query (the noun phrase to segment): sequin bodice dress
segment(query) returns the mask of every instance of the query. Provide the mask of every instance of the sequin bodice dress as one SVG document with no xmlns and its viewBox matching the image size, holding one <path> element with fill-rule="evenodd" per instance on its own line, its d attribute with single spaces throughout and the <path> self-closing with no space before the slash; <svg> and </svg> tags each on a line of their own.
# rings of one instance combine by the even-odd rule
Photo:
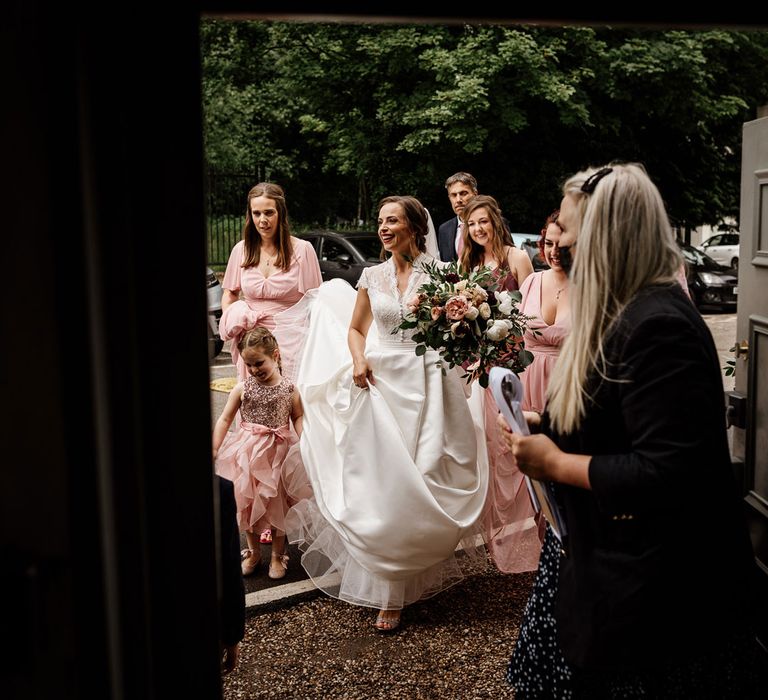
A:
<svg viewBox="0 0 768 700">
<path fill-rule="evenodd" d="M 244 381 L 242 405 L 240 409 L 241 417 L 244 422 L 260 424 L 275 429 L 288 424 L 291 413 L 291 403 L 293 388 L 293 384 L 284 379 L 276 386 L 260 385 L 253 376 Z"/>
</svg>

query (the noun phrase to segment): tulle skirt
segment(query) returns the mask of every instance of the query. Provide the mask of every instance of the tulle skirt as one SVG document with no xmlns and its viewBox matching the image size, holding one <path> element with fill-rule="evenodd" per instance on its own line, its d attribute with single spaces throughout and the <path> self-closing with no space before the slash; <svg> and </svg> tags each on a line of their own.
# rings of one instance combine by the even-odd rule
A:
<svg viewBox="0 0 768 700">
<path fill-rule="evenodd" d="M 295 495 L 289 496 L 285 484 L 284 471 L 294 483 L 299 484 L 294 475 L 302 473 L 297 437 L 287 425 L 275 430 L 254 423 L 240 422 L 238 429 L 227 434 L 218 452 L 215 471 L 219 475 L 233 482 L 237 508 L 237 520 L 240 531 L 260 531 L 266 528 L 274 528 L 281 532 L 285 531 L 285 514 L 301 493 L 298 485 L 293 487 Z"/>
</svg>

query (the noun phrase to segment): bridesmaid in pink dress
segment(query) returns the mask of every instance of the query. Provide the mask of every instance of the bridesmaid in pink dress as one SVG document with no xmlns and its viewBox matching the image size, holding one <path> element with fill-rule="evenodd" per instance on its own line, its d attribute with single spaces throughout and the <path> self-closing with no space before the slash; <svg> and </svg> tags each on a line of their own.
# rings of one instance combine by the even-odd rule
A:
<svg viewBox="0 0 768 700">
<path fill-rule="evenodd" d="M 559 211 L 555 211 L 546 220 L 539 242 L 539 249 L 550 268 L 530 275 L 521 286 L 522 299 L 520 305 L 522 313 L 533 317 L 524 336 L 525 348 L 534 354 L 534 360 L 520 376 L 524 391 L 523 409 L 543 413 L 547 386 L 550 374 L 559 354 L 561 345 L 570 330 L 568 295 L 568 277 L 560 265 L 557 253 L 557 245 L 562 231 L 556 222 Z M 532 328 L 539 332 L 534 334 Z"/>
<path fill-rule="evenodd" d="M 223 340 L 231 340 L 231 357 L 237 368 L 237 380 L 242 383 L 249 375 L 246 365 L 238 351 L 238 339 L 247 331 L 257 326 L 273 331 L 281 349 L 282 373 L 288 380 L 295 380 L 298 374 L 298 363 L 303 333 L 302 328 L 292 327 L 276 332 L 274 316 L 296 304 L 308 290 L 319 287 L 322 281 L 318 259 L 312 244 L 291 235 L 284 191 L 279 185 L 272 183 L 259 183 L 250 190 L 247 197 L 246 219 L 241 240 L 232 249 L 223 281 L 222 316 L 220 323 L 220 335 Z M 260 540 L 264 543 L 272 542 L 272 531 L 268 528 L 261 533 Z"/>
<path fill-rule="evenodd" d="M 487 549 L 495 565 L 501 572 L 512 573 L 535 570 L 538 564 L 540 545 L 537 526 L 533 518 L 534 512 L 523 476 L 502 437 L 496 422 L 498 411 L 490 390 L 483 391 L 475 382 L 469 404 L 481 414 L 485 429 L 490 471 L 488 491 L 480 523 Z M 468 270 L 485 265 L 493 269 L 500 290 L 516 291 L 533 272 L 531 261 L 526 253 L 515 247 L 505 226 L 499 206 L 493 197 L 478 194 L 468 202 L 462 214 L 464 221 L 464 243 L 460 263 L 463 269 Z"/>
<path fill-rule="evenodd" d="M 274 315 L 292 306 L 301 299 L 308 290 L 319 287 L 322 281 L 317 255 L 312 244 L 291 235 L 284 193 L 281 187 L 272 183 L 259 183 L 248 192 L 246 218 L 241 241 L 236 244 L 231 252 L 222 285 L 224 290 L 222 302 L 223 313 L 220 325 L 221 338 L 225 340 L 235 339 L 232 345 L 232 359 L 237 368 L 238 381 L 244 380 L 248 375 L 245 365 L 236 348 L 236 340 L 244 331 L 259 325 L 272 331 L 275 327 Z M 299 333 L 291 337 L 278 337 L 283 361 L 283 374 L 293 380 L 297 373 Z"/>
</svg>

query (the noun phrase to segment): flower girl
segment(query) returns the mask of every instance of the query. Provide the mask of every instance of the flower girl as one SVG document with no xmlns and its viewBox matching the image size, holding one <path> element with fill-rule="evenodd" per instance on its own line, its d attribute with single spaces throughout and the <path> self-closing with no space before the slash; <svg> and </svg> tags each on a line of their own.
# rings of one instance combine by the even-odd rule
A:
<svg viewBox="0 0 768 700">
<path fill-rule="evenodd" d="M 257 327 L 245 332 L 238 341 L 237 348 L 244 361 L 249 376 L 233 388 L 213 431 L 213 452 L 217 474 L 234 482 L 237 505 L 238 528 L 245 533 L 249 549 L 243 550 L 242 571 L 244 577 L 253 574 L 260 562 L 259 533 L 270 527 L 272 531 L 272 551 L 268 574 L 270 578 L 279 579 L 285 577 L 288 559 L 285 549 L 284 516 L 290 504 L 284 485 L 284 470 L 287 460 L 298 459 L 298 448 L 292 449 L 301 433 L 303 410 L 300 397 L 292 382 L 282 377 L 279 347 L 273 335 L 265 328 Z M 241 418 L 238 428 L 233 432 L 228 432 L 238 410 Z M 291 432 L 291 422 L 296 433 Z"/>
</svg>

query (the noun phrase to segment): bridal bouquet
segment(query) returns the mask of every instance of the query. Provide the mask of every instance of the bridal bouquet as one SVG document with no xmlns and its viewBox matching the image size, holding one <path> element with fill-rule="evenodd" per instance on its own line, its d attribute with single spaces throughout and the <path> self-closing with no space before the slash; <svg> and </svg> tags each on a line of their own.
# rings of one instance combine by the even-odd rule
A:
<svg viewBox="0 0 768 700">
<path fill-rule="evenodd" d="M 418 329 L 412 338 L 417 344 L 416 355 L 424 355 L 429 347 L 438 351 L 441 357 L 450 367 L 462 366 L 467 383 L 477 378 L 482 387 L 488 387 L 488 374 L 492 366 L 506 367 L 517 374 L 533 361 L 533 355 L 524 349 L 523 334 L 530 319 L 517 309 L 521 298 L 520 292 L 498 291 L 495 277 L 491 269 L 486 267 L 467 273 L 460 270 L 456 262 L 444 267 L 434 262 L 425 262 L 420 267 L 430 278 L 406 304 L 408 312 L 394 332 L 403 329 Z"/>
</svg>

